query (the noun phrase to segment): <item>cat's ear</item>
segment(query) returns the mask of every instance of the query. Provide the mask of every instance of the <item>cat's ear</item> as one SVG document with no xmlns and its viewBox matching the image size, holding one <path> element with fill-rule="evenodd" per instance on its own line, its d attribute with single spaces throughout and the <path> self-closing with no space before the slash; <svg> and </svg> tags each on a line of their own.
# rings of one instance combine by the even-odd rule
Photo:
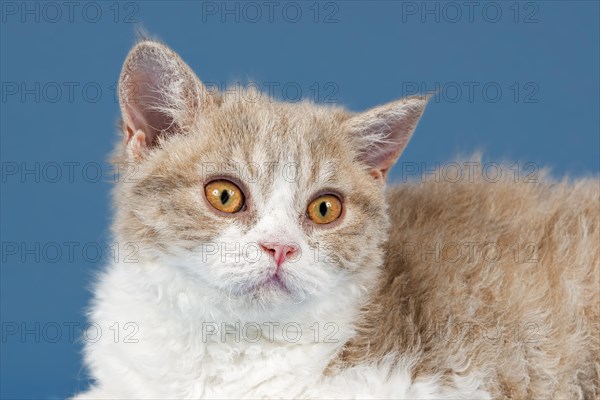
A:
<svg viewBox="0 0 600 400">
<path fill-rule="evenodd" d="M 426 106 L 429 95 L 407 97 L 352 116 L 345 123 L 345 127 L 350 133 L 358 148 L 358 160 L 370 168 L 370 174 L 377 180 L 384 181 L 389 170 L 395 163 L 409 141 L 416 126 Z"/>
<path fill-rule="evenodd" d="M 194 73 L 177 54 L 166 46 L 154 41 L 144 40 L 136 45 L 130 52 L 123 66 L 118 85 L 119 101 L 122 114 L 122 127 L 129 156 L 138 159 L 143 158 L 149 149 L 157 145 L 161 137 L 184 132 L 193 125 L 200 112 L 210 105 L 211 100 L 206 89 Z"/>
</svg>

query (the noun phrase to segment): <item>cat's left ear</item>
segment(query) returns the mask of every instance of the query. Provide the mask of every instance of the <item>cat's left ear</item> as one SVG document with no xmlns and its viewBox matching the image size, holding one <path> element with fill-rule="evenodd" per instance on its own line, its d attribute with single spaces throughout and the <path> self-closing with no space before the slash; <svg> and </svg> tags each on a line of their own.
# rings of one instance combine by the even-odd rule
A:
<svg viewBox="0 0 600 400">
<path fill-rule="evenodd" d="M 373 178 L 383 183 L 389 170 L 394 164 L 408 143 L 430 97 L 426 96 L 414 96 L 401 99 L 355 115 L 345 122 L 345 127 L 350 133 L 358 147 L 358 161 L 367 165 Z"/>
</svg>

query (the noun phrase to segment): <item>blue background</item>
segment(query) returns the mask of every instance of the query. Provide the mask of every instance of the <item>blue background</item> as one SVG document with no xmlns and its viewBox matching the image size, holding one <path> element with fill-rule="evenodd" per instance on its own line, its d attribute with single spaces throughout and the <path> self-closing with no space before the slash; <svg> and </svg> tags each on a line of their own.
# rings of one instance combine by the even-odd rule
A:
<svg viewBox="0 0 600 400">
<path fill-rule="evenodd" d="M 359 111 L 410 93 L 414 86 L 427 91 L 445 87 L 430 105 L 402 160 L 430 168 L 481 148 L 487 161 L 505 160 L 551 167 L 555 176 L 598 176 L 599 167 L 599 6 L 597 1 L 516 2 L 479 3 L 471 16 L 463 3 L 425 3 L 433 13 L 423 13 L 423 2 L 377 2 L 295 3 L 283 10 L 283 2 L 276 8 L 271 22 L 265 6 L 258 17 L 255 10 L 237 2 L 239 14 L 221 14 L 219 7 L 235 10 L 236 4 L 146 1 L 116 3 L 108 1 L 87 6 L 81 1 L 72 14 L 59 2 L 60 15 L 43 3 L 2 2 L 1 36 L 1 146 L 2 168 L 1 221 L 2 246 L 1 289 L 2 348 L 0 354 L 1 398 L 38 397 L 62 398 L 87 386 L 80 359 L 81 343 L 68 337 L 67 323 L 84 324 L 84 311 L 90 296 L 89 288 L 94 274 L 111 254 L 107 246 L 110 215 L 109 193 L 112 175 L 105 161 L 117 136 L 115 126 L 120 111 L 113 92 L 120 68 L 140 25 L 178 51 L 203 80 L 220 84 L 238 81 L 277 82 L 276 97 L 294 99 L 299 86 L 305 97 L 334 101 Z M 65 242 L 78 242 L 71 260 Z M 400 168 L 394 169 L 392 180 L 405 180 Z M 34 169 L 39 162 L 39 173 L 21 175 L 23 168 Z M 71 180 L 64 162 L 75 162 Z M 102 166 L 102 176 L 94 183 L 98 165 Z M 104 251 L 100 260 L 95 260 L 98 246 Z M 476 87 L 470 99 L 467 84 Z M 297 7 L 303 14 L 294 24 Z M 62 328 L 59 338 L 54 323 Z M 75 88 L 70 98 L 68 85 Z M 499 99 L 494 89 L 503 90 Z"/>
</svg>

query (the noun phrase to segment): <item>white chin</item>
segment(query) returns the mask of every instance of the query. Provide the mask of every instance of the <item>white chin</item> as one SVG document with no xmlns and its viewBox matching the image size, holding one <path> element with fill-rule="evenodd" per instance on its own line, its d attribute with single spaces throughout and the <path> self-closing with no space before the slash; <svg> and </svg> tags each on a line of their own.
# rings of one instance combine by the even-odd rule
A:
<svg viewBox="0 0 600 400">
<path fill-rule="evenodd" d="M 290 287 L 290 286 L 277 281 L 268 281 L 263 284 L 256 286 L 247 287 L 245 291 L 240 294 L 240 301 L 245 302 L 246 307 L 253 309 L 270 310 L 274 310 L 283 306 L 287 306 L 304 302 L 306 296 L 304 292 Z"/>
</svg>

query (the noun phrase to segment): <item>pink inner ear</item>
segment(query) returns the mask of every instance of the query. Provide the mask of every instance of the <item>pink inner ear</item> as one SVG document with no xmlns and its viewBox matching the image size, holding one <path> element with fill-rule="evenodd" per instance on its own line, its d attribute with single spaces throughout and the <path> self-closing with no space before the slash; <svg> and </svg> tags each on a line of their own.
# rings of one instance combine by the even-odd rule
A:
<svg viewBox="0 0 600 400">
<path fill-rule="evenodd" d="M 376 169 L 371 169 L 369 173 L 375 180 L 381 180 L 385 178 L 386 174 L 387 173 L 383 173 L 383 171 Z"/>
<path fill-rule="evenodd" d="M 130 90 L 125 97 L 127 102 L 123 104 L 124 121 L 126 125 L 126 141 L 129 142 L 134 133 L 140 130 L 144 132 L 145 136 L 146 145 L 150 147 L 156 144 L 157 138 L 162 134 L 167 132 L 174 127 L 172 116 L 156 110 L 155 107 L 166 104 L 165 100 L 160 92 L 161 88 L 151 81 L 152 77 L 148 73 L 141 71 L 133 71 L 129 79 L 128 88 Z"/>
<path fill-rule="evenodd" d="M 202 84 L 195 75 L 176 53 L 160 43 L 149 41 L 144 41 L 135 46 L 130 53 L 124 65 L 119 84 L 119 97 L 123 118 L 123 127 L 126 144 L 130 143 L 139 131 L 143 131 L 144 145 L 149 148 L 156 145 L 160 136 L 172 134 L 181 132 L 196 119 L 200 106 L 205 104 L 200 99 L 208 101 Z"/>
<path fill-rule="evenodd" d="M 123 129 L 125 134 L 125 141 L 128 145 L 137 130 L 145 131 L 147 127 L 142 115 L 138 112 L 135 108 L 128 104 L 124 105 L 123 125 Z"/>
<path fill-rule="evenodd" d="M 146 138 L 144 132 L 139 130 L 131 134 L 131 139 L 128 143 L 127 148 L 131 158 L 135 160 L 142 160 L 146 154 L 148 147 L 146 142 Z M 129 127 L 128 129 L 128 135 L 129 133 Z"/>
<path fill-rule="evenodd" d="M 372 167 L 370 174 L 376 179 L 381 179 L 386 177 L 389 170 L 394 164 L 398 156 L 391 153 L 387 154 L 375 153 L 376 154 L 371 153 L 372 157 L 368 157 L 364 159 L 367 164 Z"/>
<path fill-rule="evenodd" d="M 358 138 L 362 148 L 360 160 L 372 168 L 370 174 L 375 179 L 383 179 L 401 154 L 410 139 L 427 102 L 427 97 L 412 97 L 394 102 L 357 115 L 349 120 L 350 128 Z"/>
<path fill-rule="evenodd" d="M 363 161 L 373 168 L 381 177 L 385 178 L 388 172 L 393 166 L 406 146 L 413 131 L 409 129 L 408 138 L 405 134 L 406 131 L 399 127 L 388 126 L 387 129 L 394 129 L 384 143 L 379 144 L 369 149 L 364 156 Z"/>
</svg>

